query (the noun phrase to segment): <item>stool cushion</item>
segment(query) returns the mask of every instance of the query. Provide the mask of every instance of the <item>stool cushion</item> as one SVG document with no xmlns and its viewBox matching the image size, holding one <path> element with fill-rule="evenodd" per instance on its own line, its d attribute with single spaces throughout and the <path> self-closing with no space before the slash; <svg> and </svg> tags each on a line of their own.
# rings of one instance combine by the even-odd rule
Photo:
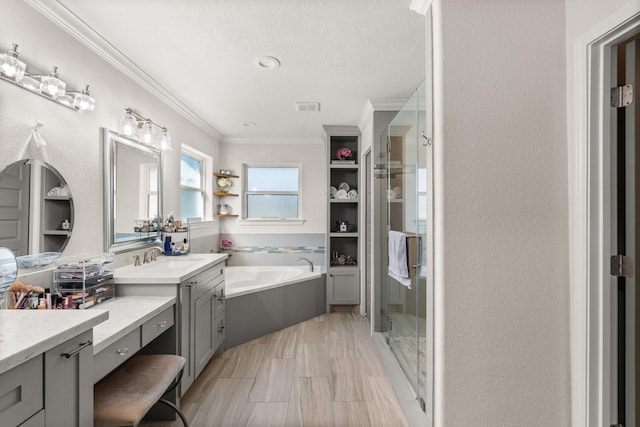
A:
<svg viewBox="0 0 640 427">
<path fill-rule="evenodd" d="M 181 356 L 159 354 L 161 355 L 136 355 L 94 386 L 94 427 L 136 426 L 151 408 L 164 394 L 179 374 L 185 363 L 185 359 Z"/>
</svg>

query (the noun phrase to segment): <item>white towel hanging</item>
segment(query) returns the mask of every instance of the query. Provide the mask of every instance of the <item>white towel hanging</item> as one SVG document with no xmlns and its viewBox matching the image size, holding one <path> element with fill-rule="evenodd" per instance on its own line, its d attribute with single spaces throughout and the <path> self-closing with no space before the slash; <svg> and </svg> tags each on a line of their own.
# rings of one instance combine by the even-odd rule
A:
<svg viewBox="0 0 640 427">
<path fill-rule="evenodd" d="M 409 260 L 407 246 L 407 234 L 395 231 L 389 231 L 388 255 L 389 259 L 388 275 L 396 280 L 401 284 L 411 289 L 412 281 L 409 268 Z"/>
</svg>

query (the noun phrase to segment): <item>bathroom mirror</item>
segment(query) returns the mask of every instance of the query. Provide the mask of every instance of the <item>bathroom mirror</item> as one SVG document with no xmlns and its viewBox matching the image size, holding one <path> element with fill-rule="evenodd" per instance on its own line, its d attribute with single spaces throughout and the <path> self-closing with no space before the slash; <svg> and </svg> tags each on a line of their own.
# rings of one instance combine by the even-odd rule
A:
<svg viewBox="0 0 640 427">
<path fill-rule="evenodd" d="M 62 252 L 67 245 L 73 231 L 74 211 L 72 194 L 65 179 L 53 166 L 36 159 L 24 159 L 8 165 L 0 174 L 0 242 L 0 246 L 11 249 L 16 256 L 21 256 L 45 252 Z"/>
<path fill-rule="evenodd" d="M 104 165 L 105 251 L 119 252 L 160 243 L 160 233 L 158 219 L 162 217 L 162 155 L 159 150 L 122 136 L 106 128 L 102 128 L 102 134 L 104 153 Z"/>
</svg>

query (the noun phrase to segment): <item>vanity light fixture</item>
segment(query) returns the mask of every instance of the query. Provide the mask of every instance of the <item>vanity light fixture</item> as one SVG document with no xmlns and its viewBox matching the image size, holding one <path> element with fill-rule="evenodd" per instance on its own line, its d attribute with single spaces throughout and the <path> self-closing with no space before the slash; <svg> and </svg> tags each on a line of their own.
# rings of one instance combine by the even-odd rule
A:
<svg viewBox="0 0 640 427">
<path fill-rule="evenodd" d="M 50 96 L 54 99 L 64 95 L 66 91 L 66 83 L 59 79 L 59 75 L 57 71 L 58 66 L 53 66 L 52 70 L 48 76 L 40 76 L 40 91 Z"/>
<path fill-rule="evenodd" d="M 95 109 L 95 99 L 90 94 L 88 88 L 88 84 L 83 91 L 67 90 L 67 83 L 61 79 L 55 66 L 51 69 L 53 70 L 47 74 L 43 74 L 19 59 L 18 48 L 18 44 L 13 44 L 13 47 L 5 53 L 0 53 L 0 79 L 8 82 L 64 106 L 77 111 L 81 111 L 85 110 L 92 111 Z"/>
<path fill-rule="evenodd" d="M 13 78 L 17 81 L 20 81 L 24 75 L 26 70 L 26 64 L 18 59 L 19 55 L 17 51 L 18 45 L 14 43 L 12 49 L 8 50 L 6 54 L 0 54 L 0 72 L 8 77 Z"/>
<path fill-rule="evenodd" d="M 137 140 L 141 143 L 155 147 L 163 151 L 167 151 L 172 150 L 172 139 L 168 132 L 167 128 L 159 125 L 151 120 L 150 118 L 146 118 L 135 112 L 130 108 L 125 108 L 125 114 L 120 121 L 120 134 Z M 158 129 L 161 129 L 161 135 L 158 134 Z"/>
</svg>

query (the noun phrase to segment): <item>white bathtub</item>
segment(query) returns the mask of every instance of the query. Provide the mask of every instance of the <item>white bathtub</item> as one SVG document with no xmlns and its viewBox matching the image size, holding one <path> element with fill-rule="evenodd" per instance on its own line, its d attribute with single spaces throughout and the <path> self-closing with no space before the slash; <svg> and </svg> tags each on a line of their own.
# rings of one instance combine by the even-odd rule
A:
<svg viewBox="0 0 640 427">
<path fill-rule="evenodd" d="M 270 289 L 303 281 L 321 276 L 321 272 L 319 266 L 314 266 L 314 272 L 309 272 L 309 266 L 231 266 L 225 268 L 225 294 L 226 298 L 232 298 L 256 292 L 262 290 Z"/>
</svg>

